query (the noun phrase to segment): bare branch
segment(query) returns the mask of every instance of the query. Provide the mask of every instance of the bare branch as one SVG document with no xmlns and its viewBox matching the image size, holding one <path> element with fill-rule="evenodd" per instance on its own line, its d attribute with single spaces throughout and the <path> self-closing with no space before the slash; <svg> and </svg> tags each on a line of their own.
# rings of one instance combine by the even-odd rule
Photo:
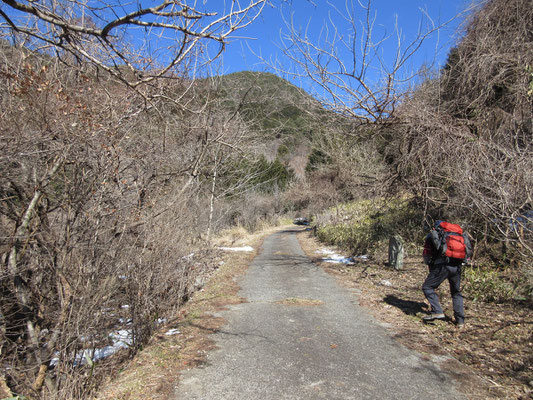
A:
<svg viewBox="0 0 533 400">
<path fill-rule="evenodd" d="M 264 7 L 266 0 L 251 0 L 242 6 L 238 3 L 233 2 L 228 12 L 223 13 L 205 12 L 195 9 L 196 3 L 191 7 L 186 2 L 164 1 L 152 7 L 131 11 L 131 6 L 121 2 L 111 5 L 103 3 L 81 3 L 71 0 L 49 3 L 45 0 L 35 1 L 2 0 L 3 5 L 9 6 L 0 11 L 0 15 L 7 23 L 2 29 L 9 29 L 16 33 L 32 37 L 51 46 L 57 50 L 57 55 L 65 59 L 68 53 L 81 60 L 88 61 L 109 72 L 134 88 L 153 81 L 157 77 L 170 76 L 175 73 L 174 69 L 182 64 L 187 57 L 195 56 L 194 49 L 200 50 L 211 43 L 218 43 L 219 47 L 218 54 L 211 56 L 208 61 L 215 59 L 222 53 L 228 39 L 234 32 L 247 26 L 255 20 Z M 166 54 L 153 54 L 140 43 L 148 43 L 151 39 L 156 40 L 168 47 Z M 126 65 L 134 74 L 126 74 L 120 65 Z M 9 9 L 16 10 L 27 17 L 9 13 Z"/>
<path fill-rule="evenodd" d="M 330 15 L 318 38 L 311 38 L 306 31 L 300 33 L 292 18 L 285 22 L 289 31 L 281 36 L 281 49 L 291 64 L 291 68 L 270 62 L 271 66 L 281 74 L 309 80 L 314 94 L 328 108 L 349 117 L 368 122 L 382 121 L 394 114 L 395 106 L 401 99 L 398 84 L 412 78 L 413 74 L 402 78 L 406 64 L 429 38 L 450 21 L 435 25 L 426 13 L 422 12 L 421 27 L 416 36 L 406 44 L 403 40 L 401 30 L 397 23 L 391 33 L 384 32 L 376 39 L 376 24 L 377 14 L 373 12 L 371 0 L 361 3 L 347 0 L 343 11 L 329 3 L 335 16 Z M 381 53 L 384 44 L 394 38 L 396 42 L 396 53 L 392 62 L 386 61 Z M 422 21 L 428 21 L 427 25 L 422 29 Z"/>
</svg>

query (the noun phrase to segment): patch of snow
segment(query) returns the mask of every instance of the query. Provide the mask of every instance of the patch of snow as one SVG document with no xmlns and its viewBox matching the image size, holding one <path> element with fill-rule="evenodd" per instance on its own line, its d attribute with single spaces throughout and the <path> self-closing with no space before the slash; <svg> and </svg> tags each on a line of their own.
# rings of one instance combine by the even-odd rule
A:
<svg viewBox="0 0 533 400">
<path fill-rule="evenodd" d="M 220 250 L 229 251 L 236 251 L 251 252 L 255 250 L 250 246 L 244 246 L 242 247 L 219 247 Z"/>
<path fill-rule="evenodd" d="M 363 255 L 352 257 L 348 257 L 342 256 L 338 254 L 334 251 L 329 249 L 322 249 L 317 251 L 314 253 L 321 254 L 327 256 L 320 260 L 324 262 L 335 263 L 341 263 L 349 265 L 353 264 L 357 261 L 368 261 L 369 257 L 367 255 Z"/>
<path fill-rule="evenodd" d="M 122 305 L 121 308 L 124 309 L 129 309 L 130 307 L 130 305 L 129 305 L 125 304 L 127 305 Z"/>
<path fill-rule="evenodd" d="M 386 280 L 382 280 L 381 282 L 380 280 L 380 285 L 384 286 L 388 286 L 389 287 L 393 286 L 393 285 L 390 281 Z"/>
<path fill-rule="evenodd" d="M 168 336 L 175 335 L 182 333 L 177 329 L 171 329 L 164 334 Z"/>
<path fill-rule="evenodd" d="M 79 351 L 74 358 L 73 365 L 76 366 L 82 366 L 111 356 L 120 350 L 132 346 L 133 342 L 133 335 L 132 330 L 119 330 L 111 333 L 109 336 L 113 344 L 102 348 L 91 349 L 87 349 Z M 54 358 L 51 359 L 50 364 L 52 366 L 56 366 L 59 362 L 58 352 L 56 353 Z"/>
<path fill-rule="evenodd" d="M 324 249 L 316 251 L 316 253 L 325 255 L 326 257 L 322 258 L 321 261 L 331 263 L 340 263 L 348 265 L 354 264 L 354 259 L 351 257 L 347 257 L 336 254 L 334 251 L 327 249 Z"/>
<path fill-rule="evenodd" d="M 91 360 L 93 362 L 112 356 L 121 349 L 130 347 L 133 343 L 133 335 L 132 330 L 121 330 L 111 333 L 109 336 L 113 344 L 102 348 L 90 349 L 83 350 L 76 355 L 74 362 L 74 366 L 85 365 Z"/>
<path fill-rule="evenodd" d="M 332 255 L 336 253 L 332 250 L 326 249 L 320 249 L 322 250 L 317 250 L 316 253 L 319 254 L 323 254 Z"/>
<path fill-rule="evenodd" d="M 157 323 L 158 324 L 162 324 L 167 322 L 167 319 L 165 318 L 158 318 Z"/>
</svg>

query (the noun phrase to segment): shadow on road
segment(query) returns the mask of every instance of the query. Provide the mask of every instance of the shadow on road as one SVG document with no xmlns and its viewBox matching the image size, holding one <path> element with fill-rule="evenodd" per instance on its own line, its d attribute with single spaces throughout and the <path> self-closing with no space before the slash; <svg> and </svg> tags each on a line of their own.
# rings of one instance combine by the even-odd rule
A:
<svg viewBox="0 0 533 400">
<path fill-rule="evenodd" d="M 304 256 L 292 255 L 284 253 L 278 253 L 268 258 L 269 263 L 282 266 L 286 268 L 293 266 L 306 265 L 310 265 L 311 261 L 308 257 Z"/>
<path fill-rule="evenodd" d="M 280 234 L 290 233 L 291 234 L 297 234 L 302 233 L 308 231 L 308 228 L 296 227 L 296 226 L 293 228 L 287 228 L 278 232 Z"/>
<path fill-rule="evenodd" d="M 209 327 L 199 324 L 193 323 L 189 323 L 189 325 L 209 334 L 220 334 L 232 336 L 237 337 L 252 337 L 262 339 L 268 342 L 273 343 L 266 335 L 256 333 L 244 332 L 231 332 L 227 330 L 222 329 L 218 327 Z"/>
<path fill-rule="evenodd" d="M 386 303 L 398 308 L 408 315 L 415 315 L 420 312 L 424 312 L 427 311 L 427 307 L 426 303 L 401 299 L 393 295 L 388 295 L 383 299 Z"/>
</svg>

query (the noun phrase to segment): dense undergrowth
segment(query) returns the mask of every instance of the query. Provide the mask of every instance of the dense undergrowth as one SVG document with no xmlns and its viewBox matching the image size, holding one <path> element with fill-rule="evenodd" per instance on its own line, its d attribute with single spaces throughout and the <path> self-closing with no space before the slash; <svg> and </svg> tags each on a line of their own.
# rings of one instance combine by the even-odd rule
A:
<svg viewBox="0 0 533 400">
<path fill-rule="evenodd" d="M 390 236 L 398 233 L 410 243 L 419 241 L 423 234 L 420 230 L 422 213 L 415 208 L 409 199 L 381 199 L 363 200 L 356 202 L 340 204 L 319 215 L 316 219 L 316 233 L 319 239 L 326 243 L 339 246 L 355 254 L 371 252 L 388 243 Z"/>
</svg>

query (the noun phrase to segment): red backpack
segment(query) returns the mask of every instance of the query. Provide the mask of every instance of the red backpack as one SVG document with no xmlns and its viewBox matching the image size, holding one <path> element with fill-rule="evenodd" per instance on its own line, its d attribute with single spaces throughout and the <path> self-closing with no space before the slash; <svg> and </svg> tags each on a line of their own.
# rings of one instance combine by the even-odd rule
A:
<svg viewBox="0 0 533 400">
<path fill-rule="evenodd" d="M 434 230 L 431 231 L 431 236 L 436 250 L 439 256 L 454 259 L 459 259 L 464 260 L 469 256 L 467 253 L 468 251 L 462 228 L 458 225 L 442 221 L 436 225 Z"/>
</svg>

